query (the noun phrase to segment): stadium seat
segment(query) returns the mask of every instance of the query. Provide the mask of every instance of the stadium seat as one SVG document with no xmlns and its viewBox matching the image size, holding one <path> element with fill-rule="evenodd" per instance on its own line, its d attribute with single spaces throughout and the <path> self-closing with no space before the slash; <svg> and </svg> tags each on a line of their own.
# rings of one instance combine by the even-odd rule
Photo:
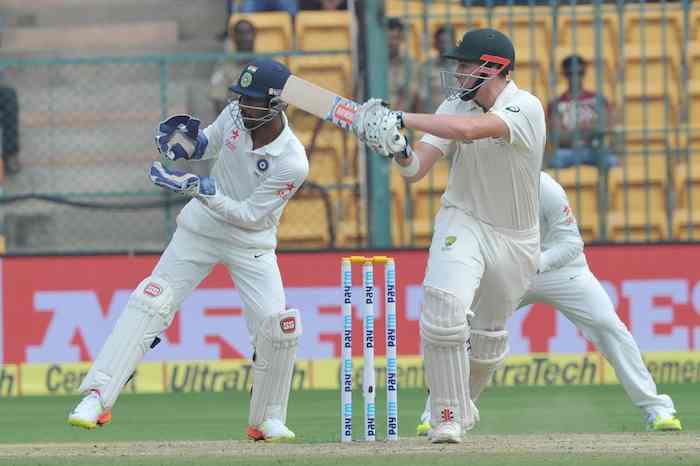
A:
<svg viewBox="0 0 700 466">
<path fill-rule="evenodd" d="M 414 59 L 423 59 L 422 40 L 424 30 L 423 25 L 423 17 L 424 13 L 428 13 L 421 2 L 417 2 L 400 0 L 388 0 L 386 3 L 386 15 L 389 17 L 396 17 L 400 19 L 404 26 L 404 41 L 406 45 L 406 52 Z"/>
<path fill-rule="evenodd" d="M 646 81 L 647 89 L 661 90 L 674 96 L 678 95 L 677 91 L 680 80 L 680 66 L 677 55 L 676 58 L 658 44 L 651 45 L 629 44 L 625 47 L 624 70 L 625 87 L 634 82 L 642 83 Z"/>
<path fill-rule="evenodd" d="M 339 184 L 341 179 L 342 150 L 342 140 L 336 140 L 328 138 L 318 138 L 313 148 L 312 152 L 307 152 L 309 159 L 309 165 L 310 169 L 308 179 L 313 181 L 318 184 L 325 186 Z"/>
<path fill-rule="evenodd" d="M 367 226 L 366 209 L 364 208 L 359 189 L 345 191 L 341 196 L 341 210 L 336 229 L 336 245 L 339 247 L 367 247 Z M 404 219 L 403 215 L 404 210 L 397 192 L 391 191 L 391 237 L 393 246 L 400 246 L 404 244 L 404 229 L 403 231 Z"/>
<path fill-rule="evenodd" d="M 696 241 L 700 240 L 700 203 L 692 209 L 679 208 L 674 211 L 673 220 L 673 239 L 681 241 Z"/>
<path fill-rule="evenodd" d="M 666 129 L 678 124 L 679 120 L 678 101 L 672 93 L 678 92 L 672 90 L 672 84 L 668 82 L 668 88 L 664 88 L 662 82 L 649 80 L 645 82 L 638 81 L 626 82 L 621 90 L 623 98 L 623 108 L 618 111 L 624 112 L 624 124 L 635 128 Z"/>
<path fill-rule="evenodd" d="M 648 156 L 628 156 L 623 158 L 621 166 L 610 169 L 609 174 L 608 186 L 611 202 L 611 210 L 619 212 L 626 211 L 643 214 L 648 210 L 655 212 L 666 212 L 666 190 L 668 177 L 666 159 L 665 155 L 650 155 Z"/>
<path fill-rule="evenodd" d="M 628 242 L 661 241 L 668 238 L 668 230 L 666 214 L 666 210 L 649 210 L 648 212 L 642 211 L 630 211 L 626 214 L 621 211 L 614 211 L 608 214 L 608 238 L 613 241 Z"/>
<path fill-rule="evenodd" d="M 689 98 L 688 107 L 687 123 L 694 127 L 700 127 L 700 76 L 699 76 L 688 83 Z M 700 67 L 697 71 L 700 72 Z"/>
<path fill-rule="evenodd" d="M 572 7 L 567 5 L 561 7 L 559 11 L 556 45 L 568 47 L 572 50 L 595 51 L 597 38 L 598 21 L 600 25 L 600 45 L 605 57 L 614 61 L 619 54 L 620 42 L 619 35 L 618 18 L 616 14 L 604 12 L 597 18 L 593 8 L 586 6 L 579 6 L 573 11 Z"/>
<path fill-rule="evenodd" d="M 509 36 L 516 47 L 516 57 L 518 57 L 518 51 L 523 48 L 542 51 L 537 54 L 545 58 L 552 43 L 552 20 L 551 9 L 547 7 L 509 6 L 493 8 L 493 27 Z"/>
<path fill-rule="evenodd" d="M 331 246 L 329 228 L 329 219 L 333 218 L 323 198 L 319 193 L 304 186 L 285 207 L 278 229 L 278 248 L 283 249 L 323 248 Z"/>
<path fill-rule="evenodd" d="M 655 8 L 646 5 L 642 11 L 639 5 L 630 5 L 625 13 L 625 41 L 630 44 L 657 45 L 666 51 L 677 59 L 683 49 L 683 18 L 682 11 L 678 8 L 666 8 L 664 12 L 657 4 Z"/>
<path fill-rule="evenodd" d="M 343 50 L 350 49 L 352 45 L 351 28 L 351 13 L 348 11 L 301 11 L 296 17 L 295 21 L 297 36 L 297 45 L 299 49 L 304 51 L 315 50 Z"/>
<path fill-rule="evenodd" d="M 622 136 L 624 141 L 624 152 L 629 155 L 643 155 L 647 153 L 655 154 L 666 153 L 673 149 L 673 145 L 672 141 L 675 130 L 669 124 L 668 128 L 655 128 L 629 124 L 624 127 Z M 629 109 L 630 113 L 633 110 Z"/>
<path fill-rule="evenodd" d="M 683 209 L 689 208 L 693 210 L 700 209 L 700 157 L 695 156 L 691 156 L 689 160 L 685 160 L 677 165 L 674 172 L 674 181 L 676 197 L 676 207 Z"/>
<path fill-rule="evenodd" d="M 598 169 L 593 166 L 580 166 L 557 170 L 547 170 L 547 173 L 555 179 L 563 187 L 567 194 L 568 201 L 575 216 L 584 241 L 591 241 L 597 238 L 599 229 L 598 208 L 598 186 L 599 180 Z"/>
<path fill-rule="evenodd" d="M 240 14 L 232 15 L 229 20 L 229 36 L 233 37 L 232 29 L 236 22 L 241 19 L 246 19 L 252 22 L 256 28 L 256 36 L 255 51 L 266 53 L 292 50 L 293 38 L 292 20 L 290 15 L 286 12 L 258 12 L 260 13 Z"/>
<path fill-rule="evenodd" d="M 511 75 L 512 78 L 520 88 L 524 89 L 538 97 L 545 108 L 548 102 L 553 96 L 549 95 L 548 91 L 549 87 L 547 80 L 549 75 L 546 58 L 537 55 L 538 51 L 525 48 L 516 51 L 516 58 L 517 64 Z"/>
<path fill-rule="evenodd" d="M 451 25 L 454 31 L 455 40 L 459 41 L 465 32 L 471 29 L 485 27 L 486 24 L 481 10 L 475 7 L 468 9 L 460 6 L 453 3 L 449 4 L 434 3 L 431 9 L 428 24 L 428 44 L 432 48 L 435 33 L 438 28 L 447 25 Z"/>
</svg>

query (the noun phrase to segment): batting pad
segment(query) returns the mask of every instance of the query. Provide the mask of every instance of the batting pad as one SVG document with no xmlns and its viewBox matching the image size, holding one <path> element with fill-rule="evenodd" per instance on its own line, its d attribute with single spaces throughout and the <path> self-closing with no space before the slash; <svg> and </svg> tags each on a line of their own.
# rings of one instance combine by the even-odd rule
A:
<svg viewBox="0 0 700 466">
<path fill-rule="evenodd" d="M 293 374 L 299 338 L 302 332 L 302 328 L 299 311 L 295 309 L 291 309 L 269 316 L 261 324 L 254 338 L 255 353 L 253 367 L 253 383 L 248 425 L 257 427 L 268 419 L 278 419 L 285 423 L 286 419 L 288 398 Z"/>
<path fill-rule="evenodd" d="M 504 363 L 508 350 L 508 332 L 504 330 L 489 331 L 485 330 L 472 330 L 470 338 L 470 361 L 471 365 L 470 382 L 470 393 L 473 400 L 477 400 L 480 395 L 486 387 L 494 373 Z"/>
<path fill-rule="evenodd" d="M 466 345 L 469 334 L 467 318 L 469 312 L 467 306 L 451 293 L 425 285 L 425 298 L 420 320 L 420 328 L 426 377 L 431 397 L 431 425 L 436 426 L 442 422 L 451 421 L 458 422 L 466 430 L 471 429 L 475 422 L 475 414 L 469 397 L 469 360 L 467 356 Z"/>
<path fill-rule="evenodd" d="M 79 388 L 80 392 L 85 393 L 93 389 L 99 390 L 104 408 L 111 408 L 115 402 L 126 381 L 143 357 L 156 337 L 170 325 L 174 316 L 172 291 L 166 282 L 156 277 L 149 277 L 142 281 L 131 295 L 126 307 Z"/>
</svg>

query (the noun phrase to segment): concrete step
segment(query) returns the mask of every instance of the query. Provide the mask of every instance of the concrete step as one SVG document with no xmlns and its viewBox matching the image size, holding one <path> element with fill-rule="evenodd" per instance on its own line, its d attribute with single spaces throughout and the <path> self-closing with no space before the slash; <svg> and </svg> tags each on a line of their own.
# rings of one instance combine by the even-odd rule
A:
<svg viewBox="0 0 700 466">
<path fill-rule="evenodd" d="M 3 31 L 3 48 L 11 52 L 21 50 L 42 51 L 64 50 L 79 51 L 93 49 L 112 49 L 116 50 L 146 48 L 154 43 L 167 44 L 175 44 L 178 40 L 178 26 L 176 21 L 161 21 L 157 22 L 112 23 L 65 26 L 51 26 L 8 28 Z"/>
<path fill-rule="evenodd" d="M 182 39 L 199 38 L 212 38 L 225 29 L 227 22 L 226 2 L 219 0 L 122 0 L 117 2 L 113 0 L 3 0 L 3 5 L 13 10 L 18 15 L 34 17 L 32 23 L 38 27 L 86 25 L 151 21 L 173 20 L 177 22 Z M 26 24 L 27 20 L 21 21 Z"/>
</svg>

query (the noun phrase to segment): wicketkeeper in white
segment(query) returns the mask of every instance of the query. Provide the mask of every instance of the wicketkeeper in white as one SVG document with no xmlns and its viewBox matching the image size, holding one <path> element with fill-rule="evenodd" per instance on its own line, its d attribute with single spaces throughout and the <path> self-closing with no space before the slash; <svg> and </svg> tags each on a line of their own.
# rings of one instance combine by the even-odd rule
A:
<svg viewBox="0 0 700 466">
<path fill-rule="evenodd" d="M 642 359 L 639 349 L 627 328 L 620 320 L 609 297 L 599 282 L 589 269 L 583 249 L 584 244 L 564 190 L 550 175 L 542 172 L 540 176 L 540 230 L 542 251 L 537 275 L 517 308 L 536 303 L 550 304 L 565 315 L 600 351 L 611 364 L 630 399 L 644 413 L 647 431 L 681 431 L 682 427 L 671 399 L 668 395 L 658 394 L 656 386 Z M 430 407 L 428 402 L 418 427 L 418 435 L 425 435 L 429 429 Z M 476 401 L 480 392 L 471 392 L 472 401 Z"/>
<path fill-rule="evenodd" d="M 448 184 L 436 219 L 424 284 L 424 302 L 420 319 L 420 330 L 427 383 L 432 388 L 430 440 L 434 443 L 461 442 L 464 431 L 471 429 L 478 420 L 478 413 L 469 394 L 481 391 L 507 353 L 506 321 L 523 295 L 536 271 L 540 251 L 538 229 L 538 185 L 546 134 L 544 110 L 539 100 L 509 80 L 508 73 L 515 64 L 515 53 L 510 38 L 493 29 L 477 29 L 465 33 L 460 44 L 445 57 L 459 61 L 456 71 L 442 71 L 443 83 L 448 95 L 435 114 L 407 114 L 389 111 L 376 99 L 365 102 L 356 118 L 356 133 L 381 155 L 397 154 L 394 158 L 402 175 L 411 182 L 421 179 L 441 157 L 452 155 Z M 396 127 L 414 128 L 427 134 L 412 149 Z M 471 359 L 467 358 L 466 343 L 471 334 Z"/>
<path fill-rule="evenodd" d="M 240 99 L 229 104 L 211 125 L 200 132 L 199 121 L 186 115 L 173 116 L 160 125 L 156 138 L 159 151 L 169 160 L 217 158 L 210 177 L 170 170 L 158 161 L 152 164 L 149 175 L 155 184 L 193 197 L 178 216 L 176 232 L 151 275 L 138 285 L 79 390 L 87 395 L 69 415 L 68 424 L 88 428 L 110 421 L 112 408 L 124 384 L 156 337 L 168 327 L 182 302 L 210 272 L 217 263 L 223 263 L 228 269 L 241 295 L 244 315 L 254 348 L 252 393 L 247 434 L 251 439 L 271 441 L 294 438 L 294 433 L 286 427 L 287 406 L 298 342 L 302 329 L 298 310 L 286 309 L 284 291 L 275 253 L 277 225 L 285 205 L 304 181 L 309 169 L 304 148 L 288 125 L 284 104 L 278 97 L 290 73 L 285 65 L 270 59 L 259 59 L 248 64 L 230 90 L 240 95 Z"/>
</svg>

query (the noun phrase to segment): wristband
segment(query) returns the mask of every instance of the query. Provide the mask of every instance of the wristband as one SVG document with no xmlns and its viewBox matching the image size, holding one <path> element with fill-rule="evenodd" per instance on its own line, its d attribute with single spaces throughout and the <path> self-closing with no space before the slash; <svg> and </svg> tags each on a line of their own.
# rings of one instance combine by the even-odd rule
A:
<svg viewBox="0 0 700 466">
<path fill-rule="evenodd" d="M 420 168 L 420 162 L 417 156 L 413 152 L 412 150 L 408 149 L 411 146 L 407 146 L 407 151 L 409 155 L 410 159 L 409 165 L 404 166 L 397 163 L 400 172 L 403 177 L 408 178 L 415 176 L 419 172 Z"/>
</svg>

